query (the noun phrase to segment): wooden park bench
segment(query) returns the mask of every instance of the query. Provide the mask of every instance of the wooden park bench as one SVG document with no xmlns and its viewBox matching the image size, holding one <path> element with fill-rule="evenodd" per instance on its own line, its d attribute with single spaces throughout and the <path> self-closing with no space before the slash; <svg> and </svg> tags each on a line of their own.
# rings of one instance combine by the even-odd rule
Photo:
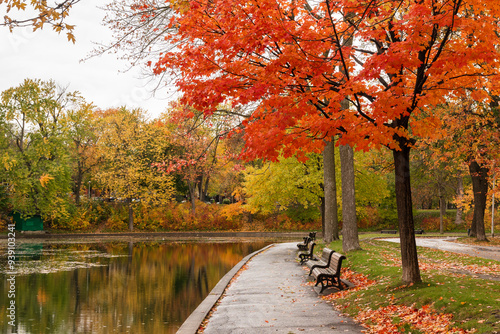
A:
<svg viewBox="0 0 500 334">
<path fill-rule="evenodd" d="M 314 254 L 314 252 L 315 242 L 311 242 L 308 250 L 306 251 L 301 252 L 299 255 L 300 264 L 302 265 L 303 264 L 309 260 L 311 260 L 315 259 Z"/>
<path fill-rule="evenodd" d="M 307 261 L 306 264 L 309 269 L 310 269 L 309 276 L 311 276 L 313 269 L 318 268 L 328 268 L 330 264 L 331 258 L 332 255 L 335 251 L 326 247 L 324 248 L 323 249 L 322 254 L 320 258 L 311 261 Z"/>
<path fill-rule="evenodd" d="M 330 262 L 328 267 L 316 267 L 311 269 L 312 276 L 316 278 L 316 282 L 315 286 L 321 283 L 322 287 L 320 293 L 322 293 L 326 288 L 331 287 L 336 287 L 340 290 L 343 290 L 342 284 L 340 277 L 342 262 L 346 257 L 338 252 L 332 252 L 330 258 Z"/>
<path fill-rule="evenodd" d="M 309 236 L 302 238 L 305 240 L 302 242 L 297 244 L 298 249 L 302 251 L 307 250 L 309 246 L 309 244 L 312 240 Z"/>
<path fill-rule="evenodd" d="M 305 240 L 301 243 L 298 243 L 297 245 L 298 249 L 303 251 L 308 249 L 309 243 L 316 240 L 316 232 L 310 232 L 308 236 L 303 238 Z"/>
</svg>

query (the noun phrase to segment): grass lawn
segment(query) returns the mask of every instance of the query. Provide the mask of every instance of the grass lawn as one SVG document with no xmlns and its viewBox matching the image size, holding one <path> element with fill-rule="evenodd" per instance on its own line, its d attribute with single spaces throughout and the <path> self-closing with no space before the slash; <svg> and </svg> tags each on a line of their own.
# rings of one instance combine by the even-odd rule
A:
<svg viewBox="0 0 500 334">
<path fill-rule="evenodd" d="M 372 239 L 374 235 L 361 235 L 361 250 L 347 253 L 342 277 L 356 284 L 355 288 L 335 293 L 323 298 L 333 301 L 336 308 L 356 319 L 367 327 L 367 333 L 398 333 L 402 332 L 421 333 L 500 333 L 500 262 L 427 248 L 418 247 L 419 260 L 422 282 L 417 284 L 403 285 L 401 281 L 401 265 L 399 244 Z M 328 247 L 341 252 L 341 241 L 335 241 Z M 319 254 L 324 246 L 318 241 L 317 250 Z"/>
</svg>

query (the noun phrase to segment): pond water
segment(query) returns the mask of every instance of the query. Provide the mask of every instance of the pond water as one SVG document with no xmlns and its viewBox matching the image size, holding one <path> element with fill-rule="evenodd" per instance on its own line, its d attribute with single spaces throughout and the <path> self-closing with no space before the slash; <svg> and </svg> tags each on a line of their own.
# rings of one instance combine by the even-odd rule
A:
<svg viewBox="0 0 500 334">
<path fill-rule="evenodd" d="M 272 242 L 182 243 L 158 241 L 154 242 L 119 242 L 48 244 L 38 243 L 16 244 L 15 282 L 11 279 L 7 259 L 7 245 L 0 245 L 0 333 L 174 333 L 224 275 L 245 256 L 267 245 Z M 8 317 L 10 304 L 15 300 L 15 321 Z M 14 297 L 8 292 L 14 292 Z"/>
</svg>

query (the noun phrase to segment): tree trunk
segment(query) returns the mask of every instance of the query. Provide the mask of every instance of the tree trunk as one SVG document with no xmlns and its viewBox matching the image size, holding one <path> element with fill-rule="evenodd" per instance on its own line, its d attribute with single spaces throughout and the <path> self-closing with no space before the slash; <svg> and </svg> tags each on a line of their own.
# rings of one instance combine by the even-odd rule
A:
<svg viewBox="0 0 500 334">
<path fill-rule="evenodd" d="M 208 190 L 210 177 L 206 175 L 204 185 L 202 190 L 204 201 L 207 200 L 208 196 Z"/>
<path fill-rule="evenodd" d="M 321 202 L 320 207 L 321 216 L 322 226 L 322 230 L 324 233 L 325 229 L 325 198 L 324 196 L 320 198 Z"/>
<path fill-rule="evenodd" d="M 338 227 L 337 200 L 336 180 L 335 173 L 335 148 L 334 137 L 332 140 L 326 144 L 323 152 L 324 172 L 324 186 L 325 208 L 325 227 L 323 233 L 324 240 L 327 244 L 334 240 L 339 240 Z"/>
<path fill-rule="evenodd" d="M 473 159 L 469 164 L 469 171 L 471 176 L 474 196 L 474 209 L 473 220 L 471 226 L 471 236 L 476 237 L 478 241 L 486 241 L 484 218 L 487 201 L 488 183 L 488 168 L 482 167 Z"/>
<path fill-rule="evenodd" d="M 393 150 L 393 154 L 395 167 L 395 179 L 396 197 L 400 238 L 400 242 L 402 263 L 402 280 L 406 283 L 413 283 L 420 282 L 421 278 L 418 264 L 412 208 L 411 190 L 409 165 L 410 157 L 410 148 L 404 143 L 400 143 L 401 150 Z"/>
<path fill-rule="evenodd" d="M 196 189 L 196 185 L 195 183 L 191 181 L 187 181 L 188 185 L 189 192 L 190 196 L 191 206 L 191 212 L 194 216 L 196 212 L 196 193 L 195 195 Z"/>
<path fill-rule="evenodd" d="M 133 212 L 132 199 L 130 198 L 127 199 L 128 207 L 128 216 L 129 214 L 128 224 L 129 230 L 132 231 L 134 230 L 134 225 Z"/>
<path fill-rule="evenodd" d="M 343 251 L 346 252 L 353 250 L 360 249 L 356 215 L 355 192 L 354 153 L 352 147 L 348 145 L 341 145 L 339 149 L 341 164 L 342 199 L 342 217 L 343 221 L 342 236 Z"/>
<path fill-rule="evenodd" d="M 462 219 L 463 213 L 463 208 L 462 204 L 463 194 L 463 179 L 461 175 L 458 178 L 456 194 L 457 194 L 457 209 L 455 219 L 455 225 L 459 225 L 463 223 L 463 217 Z"/>
</svg>

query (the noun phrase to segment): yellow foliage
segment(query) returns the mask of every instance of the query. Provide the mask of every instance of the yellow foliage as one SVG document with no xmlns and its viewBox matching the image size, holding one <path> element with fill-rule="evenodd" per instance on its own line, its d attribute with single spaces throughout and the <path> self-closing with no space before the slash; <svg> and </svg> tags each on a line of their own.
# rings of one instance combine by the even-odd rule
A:
<svg viewBox="0 0 500 334">
<path fill-rule="evenodd" d="M 233 218 L 237 217 L 243 214 L 245 211 L 244 207 L 241 202 L 236 202 L 238 203 L 223 205 L 222 207 L 222 211 L 221 209 L 220 214 L 229 220 L 233 220 Z"/>
<path fill-rule="evenodd" d="M 154 164 L 165 160 L 165 152 L 168 145 L 165 129 L 157 126 L 153 123 L 146 121 L 144 111 L 140 109 L 130 110 L 122 108 L 117 110 L 113 109 L 105 111 L 101 117 L 101 139 L 95 153 L 105 163 L 97 172 L 96 177 L 104 188 L 108 189 L 114 196 L 126 199 L 141 199 L 143 204 L 156 205 L 169 201 L 174 191 L 172 177 L 155 167 Z"/>
<path fill-rule="evenodd" d="M 43 188 L 45 188 L 48 182 L 49 182 L 55 178 L 53 177 L 48 174 L 44 173 L 40 178 L 40 182 Z"/>
</svg>

